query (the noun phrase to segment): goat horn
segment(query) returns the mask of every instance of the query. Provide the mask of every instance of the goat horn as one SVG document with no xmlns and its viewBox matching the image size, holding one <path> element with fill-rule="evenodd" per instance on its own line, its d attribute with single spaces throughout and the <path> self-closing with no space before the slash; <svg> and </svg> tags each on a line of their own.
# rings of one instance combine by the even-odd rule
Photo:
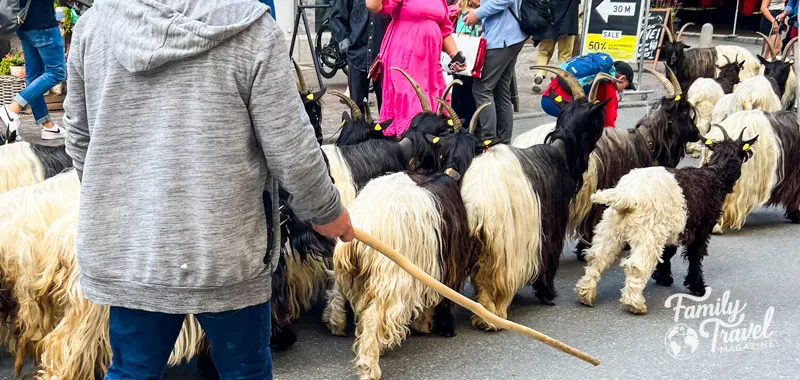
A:
<svg viewBox="0 0 800 380">
<path fill-rule="evenodd" d="M 777 57 L 778 53 L 779 53 L 776 49 L 774 45 L 769 41 L 769 37 L 760 32 L 756 33 L 761 36 L 763 38 L 764 42 L 764 43 L 768 48 L 773 57 Z"/>
<path fill-rule="evenodd" d="M 664 24 L 660 24 L 660 26 L 665 32 L 664 34 L 666 35 L 670 43 L 674 43 L 675 41 L 674 37 L 671 31 Z"/>
<path fill-rule="evenodd" d="M 650 74 L 657 78 L 664 87 L 667 93 L 667 98 L 674 98 L 677 96 L 675 88 L 671 81 L 667 77 L 660 73 L 652 69 L 648 68 L 642 68 L 645 72 Z"/>
<path fill-rule="evenodd" d="M 362 113 L 357 105 L 352 99 L 341 93 L 333 90 L 332 89 L 329 93 L 343 100 L 349 107 L 351 111 L 351 118 L 358 120 L 363 120 Z"/>
<path fill-rule="evenodd" d="M 442 99 L 446 99 L 454 85 L 458 84 L 459 85 L 463 85 L 462 81 L 458 79 L 455 79 L 447 86 L 443 93 L 441 97 Z M 442 115 L 443 107 L 440 105 L 437 110 L 437 115 Z"/>
<path fill-rule="evenodd" d="M 366 121 L 370 122 L 374 121 L 374 120 L 371 115 L 371 110 L 369 104 L 369 100 L 367 97 L 364 101 L 364 117 Z"/>
<path fill-rule="evenodd" d="M 682 95 L 682 90 L 680 84 L 680 83 L 677 78 L 677 77 L 671 69 L 665 63 L 665 71 L 673 86 L 675 90 L 675 96 Z"/>
<path fill-rule="evenodd" d="M 712 127 L 715 127 L 719 129 L 722 133 L 725 140 L 731 140 L 729 135 L 728 135 L 727 131 L 718 124 L 713 124 Z"/>
<path fill-rule="evenodd" d="M 306 86 L 306 83 L 302 74 L 302 71 L 296 61 L 292 58 L 291 59 L 295 69 L 297 80 L 297 86 L 300 92 L 305 94 L 308 90 Z"/>
<path fill-rule="evenodd" d="M 399 72 L 408 80 L 415 92 L 421 103 L 423 112 L 430 112 L 432 111 L 430 103 L 427 97 L 412 77 L 402 69 L 396 67 L 392 67 L 391 69 Z"/>
<path fill-rule="evenodd" d="M 747 127 L 745 126 L 741 131 L 739 136 L 737 140 L 737 141 L 742 142 L 745 131 Z"/>
<path fill-rule="evenodd" d="M 563 79 L 568 85 L 573 96 L 573 100 L 577 100 L 585 98 L 586 95 L 582 87 L 577 79 L 571 74 L 565 70 L 560 68 L 549 66 L 541 66 L 537 65 L 535 66 L 531 66 L 531 70 L 537 70 L 548 71 L 555 74 Z"/>
<path fill-rule="evenodd" d="M 682 27 L 679 31 L 676 38 L 676 41 L 681 41 L 682 37 L 682 35 L 687 27 L 688 27 L 695 24 L 694 22 L 690 22 L 686 24 L 682 26 Z"/>
<path fill-rule="evenodd" d="M 791 53 L 791 48 L 797 41 L 798 37 L 793 37 L 787 44 L 784 48 L 782 55 L 784 57 L 784 61 Z"/>
<path fill-rule="evenodd" d="M 476 129 L 479 118 L 478 118 L 481 112 L 487 107 L 492 104 L 491 102 L 487 102 L 478 107 L 474 113 L 470 122 L 469 128 L 468 131 L 469 133 L 474 135 L 475 129 Z"/>
<path fill-rule="evenodd" d="M 620 82 L 617 79 L 603 72 L 597 74 L 592 84 L 588 97 L 588 102 L 593 104 L 596 100 L 596 96 L 599 88 L 599 84 L 603 81 L 607 80 L 615 82 Z"/>
<path fill-rule="evenodd" d="M 730 64 L 731 62 L 730 58 L 727 55 L 723 55 L 724 59 L 725 57 L 726 63 L 726 64 Z"/>
<path fill-rule="evenodd" d="M 462 129 L 462 125 L 461 121 L 459 117 L 453 108 L 444 100 L 438 97 L 433 98 L 440 104 L 440 109 L 442 108 L 446 109 L 451 120 L 453 124 L 455 131 Z"/>
</svg>

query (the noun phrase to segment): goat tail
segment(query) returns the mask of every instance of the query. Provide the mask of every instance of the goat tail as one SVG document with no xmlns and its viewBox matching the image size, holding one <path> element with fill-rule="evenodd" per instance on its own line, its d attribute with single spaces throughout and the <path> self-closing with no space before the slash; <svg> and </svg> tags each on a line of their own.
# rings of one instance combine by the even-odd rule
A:
<svg viewBox="0 0 800 380">
<path fill-rule="evenodd" d="M 591 196 L 592 203 L 605 205 L 611 207 L 620 212 L 628 211 L 636 208 L 637 204 L 635 200 L 628 197 L 620 197 L 616 188 L 612 188 L 610 189 L 600 190 Z"/>
</svg>

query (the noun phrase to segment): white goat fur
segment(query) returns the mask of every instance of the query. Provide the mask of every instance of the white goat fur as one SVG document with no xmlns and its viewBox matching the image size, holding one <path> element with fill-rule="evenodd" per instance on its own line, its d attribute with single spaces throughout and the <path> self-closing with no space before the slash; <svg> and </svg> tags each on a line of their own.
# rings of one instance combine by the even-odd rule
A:
<svg viewBox="0 0 800 380">
<path fill-rule="evenodd" d="M 461 192 L 467 213 L 471 238 L 482 243 L 482 248 L 478 256 L 476 265 L 484 270 L 472 273 L 471 280 L 479 290 L 476 300 L 489 310 L 502 318 L 507 318 L 507 309 L 518 289 L 541 274 L 542 257 L 541 247 L 542 237 L 540 201 L 516 157 L 508 146 L 497 145 L 474 159 L 463 177 Z M 491 324 L 473 315 L 473 325 L 497 329 Z M 493 298 L 499 300 L 495 305 Z"/>
<path fill-rule="evenodd" d="M 734 91 L 730 107 L 727 115 L 731 115 L 739 111 L 758 110 L 766 112 L 776 112 L 782 109 L 781 100 L 773 90 L 772 86 L 765 76 L 758 75 L 744 80 L 738 85 Z"/>
<path fill-rule="evenodd" d="M 695 122 L 697 127 L 701 134 L 705 134 L 709 130 L 712 117 L 712 112 L 716 104 L 725 94 L 721 86 L 714 79 L 708 78 L 698 78 L 687 91 L 687 101 L 695 107 Z"/>
<path fill-rule="evenodd" d="M 39 160 L 34 154 L 28 142 L 19 142 L 17 143 L 7 144 L 0 146 L 0 194 L 13 189 L 38 183 L 43 181 L 44 177 L 44 170 Z"/>
<path fill-rule="evenodd" d="M 342 204 L 346 206 L 355 199 L 357 193 L 351 172 L 340 152 L 338 147 L 334 145 L 322 145 L 322 149 L 328 160 L 330 168 L 330 173 L 334 180 L 335 186 L 339 192 Z"/>
<path fill-rule="evenodd" d="M 646 308 L 643 290 L 656 266 L 662 260 L 661 256 L 665 245 L 679 245 L 679 237 L 686 225 L 687 214 L 686 202 L 682 190 L 674 176 L 662 167 L 650 167 L 633 170 L 622 178 L 615 188 L 598 191 L 592 198 L 592 202 L 609 205 L 596 228 L 591 248 L 587 250 L 585 274 L 578 282 L 576 289 L 580 301 L 587 305 L 592 305 L 596 296 L 597 282 L 602 274 L 614 263 L 625 242 L 631 245 L 631 255 L 620 262 L 625 272 L 625 282 L 620 302 L 628 306 L 633 313 L 646 314 Z"/>
<path fill-rule="evenodd" d="M 731 59 L 738 56 L 738 60 L 744 60 L 745 64 L 740 71 L 739 76 L 740 80 L 743 81 L 748 78 L 759 75 L 762 67 L 758 59 L 746 49 L 742 47 L 734 45 L 721 45 L 715 46 L 716 50 L 716 66 L 721 67 L 728 63 L 729 61 L 726 56 Z M 715 69 L 715 75 L 719 73 L 719 69 Z"/>
<path fill-rule="evenodd" d="M 781 99 L 782 106 L 784 110 L 789 110 L 795 105 L 791 101 L 793 98 L 796 102 L 795 94 L 797 90 L 797 78 L 794 72 L 794 68 L 792 67 L 788 76 L 785 87 L 784 93 Z"/>
<path fill-rule="evenodd" d="M 715 232 L 719 233 L 726 229 L 739 229 L 744 225 L 747 216 L 752 210 L 768 201 L 772 191 L 783 178 L 783 167 L 778 165 L 779 160 L 783 155 L 781 144 L 776 135 L 770 122 L 762 111 L 743 111 L 731 115 L 720 124 L 730 136 L 738 136 L 742 129 L 747 128 L 742 139 L 746 140 L 758 135 L 758 145 L 752 148 L 753 156 L 742 165 L 741 176 L 736 183 L 732 192 L 728 194 L 725 200 L 720 221 L 715 228 Z M 713 140 L 718 141 L 723 139 L 722 133 L 717 129 L 711 129 L 706 137 Z M 711 158 L 709 149 L 704 149 L 703 162 L 707 162 Z"/>
<path fill-rule="evenodd" d="M 378 379 L 382 375 L 378 363 L 380 354 L 400 344 L 409 331 L 408 326 L 415 317 L 425 318 L 429 313 L 425 312 L 440 302 L 441 296 L 407 273 L 389 259 L 358 240 L 347 243 L 338 243 L 334 253 L 334 267 L 337 286 L 351 302 L 357 321 L 355 342 L 353 348 L 356 354 L 354 362 L 362 379 Z M 432 194 L 419 186 L 404 173 L 394 173 L 370 181 L 348 207 L 353 224 L 395 249 L 431 276 L 441 281 L 442 275 L 439 260 L 442 247 L 438 237 L 442 235 L 441 227 L 443 223 L 436 201 Z M 339 322 L 343 318 L 333 318 Z"/>
<path fill-rule="evenodd" d="M 729 114 L 729 110 L 731 109 L 734 98 L 733 92 L 729 94 L 726 94 L 718 100 L 712 111 L 711 124 L 718 124 L 724 120 Z"/>
</svg>

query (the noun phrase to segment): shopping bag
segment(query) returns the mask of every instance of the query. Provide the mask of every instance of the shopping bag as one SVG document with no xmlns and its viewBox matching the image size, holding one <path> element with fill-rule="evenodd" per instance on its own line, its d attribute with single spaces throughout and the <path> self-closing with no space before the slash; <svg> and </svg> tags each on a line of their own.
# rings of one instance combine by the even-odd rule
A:
<svg viewBox="0 0 800 380">
<path fill-rule="evenodd" d="M 452 36 L 456 43 L 458 50 L 462 52 L 466 59 L 466 68 L 464 71 L 455 73 L 449 70 L 450 57 L 444 53 L 442 55 L 442 63 L 443 69 L 446 73 L 454 75 L 470 76 L 476 78 L 481 78 L 481 74 L 483 67 L 486 51 L 486 40 L 481 37 L 477 37 L 466 34 L 453 34 Z"/>
</svg>

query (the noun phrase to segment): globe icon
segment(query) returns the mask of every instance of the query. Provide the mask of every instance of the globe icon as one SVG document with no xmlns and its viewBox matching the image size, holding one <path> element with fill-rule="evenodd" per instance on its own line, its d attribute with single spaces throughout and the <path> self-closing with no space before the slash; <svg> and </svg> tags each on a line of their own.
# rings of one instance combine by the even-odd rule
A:
<svg viewBox="0 0 800 380">
<path fill-rule="evenodd" d="M 669 354 L 676 359 L 685 359 L 696 351 L 699 344 L 699 340 L 697 332 L 692 328 L 682 323 L 672 326 L 665 335 L 664 344 Z"/>
</svg>

